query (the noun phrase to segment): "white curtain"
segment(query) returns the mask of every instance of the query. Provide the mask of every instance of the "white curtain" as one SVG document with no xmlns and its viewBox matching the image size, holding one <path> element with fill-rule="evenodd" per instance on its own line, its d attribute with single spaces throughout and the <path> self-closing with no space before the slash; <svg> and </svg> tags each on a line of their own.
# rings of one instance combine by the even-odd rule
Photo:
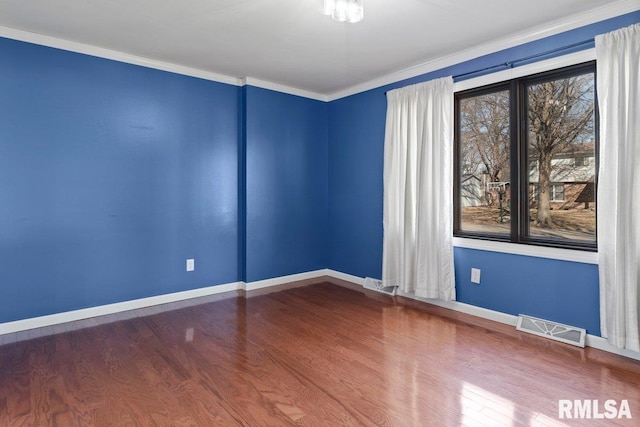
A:
<svg viewBox="0 0 640 427">
<path fill-rule="evenodd" d="M 595 37 L 597 65 L 597 88 L 600 116 L 600 151 L 597 202 L 597 219 L 600 287 L 601 331 L 611 344 L 619 348 L 640 351 L 639 324 L 640 299 L 638 290 L 640 281 L 640 65 L 640 24 Z"/>
<path fill-rule="evenodd" d="M 447 77 L 387 92 L 387 109 L 384 156 L 384 201 L 383 285 L 388 286 L 399 286 L 400 290 L 420 297 L 447 300 L 455 300 L 452 236 L 453 128 L 453 78 Z"/>
</svg>

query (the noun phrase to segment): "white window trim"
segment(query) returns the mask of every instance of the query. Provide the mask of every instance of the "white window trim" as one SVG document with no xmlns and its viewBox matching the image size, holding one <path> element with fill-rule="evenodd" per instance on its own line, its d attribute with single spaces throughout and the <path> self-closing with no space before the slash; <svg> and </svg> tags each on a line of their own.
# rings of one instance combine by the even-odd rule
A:
<svg viewBox="0 0 640 427">
<path fill-rule="evenodd" d="M 453 237 L 453 246 L 455 247 L 472 249 L 502 253 L 535 257 L 591 264 L 598 264 L 598 256 L 597 252 L 540 246 L 487 240 L 459 237 Z"/>
<path fill-rule="evenodd" d="M 595 252 L 558 248 L 476 239 L 458 237 L 453 237 L 453 245 L 456 247 L 543 258 L 591 264 L 598 264 L 598 254 Z M 458 92 L 535 74 L 595 60 L 595 48 L 557 57 L 547 60 L 537 62 L 458 82 L 454 84 L 454 92 Z"/>
</svg>

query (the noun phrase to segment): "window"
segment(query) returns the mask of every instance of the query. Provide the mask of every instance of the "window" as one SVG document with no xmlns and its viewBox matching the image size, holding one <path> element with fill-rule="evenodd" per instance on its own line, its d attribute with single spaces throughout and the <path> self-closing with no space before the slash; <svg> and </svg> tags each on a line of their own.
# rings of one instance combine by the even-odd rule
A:
<svg viewBox="0 0 640 427">
<path fill-rule="evenodd" d="M 455 208 L 454 231 L 455 236 L 471 237 L 520 243 L 581 249 L 595 249 L 596 237 L 596 194 L 597 146 L 596 133 L 597 121 L 595 87 L 595 62 L 574 66 L 456 93 L 455 106 L 455 148 L 456 166 L 454 193 Z"/>
<path fill-rule="evenodd" d="M 551 191 L 551 201 L 564 201 L 564 184 L 551 184 L 550 193 Z"/>
<path fill-rule="evenodd" d="M 550 191 L 550 200 L 556 202 L 564 201 L 564 184 L 561 183 L 559 184 L 554 183 L 550 185 L 549 193 Z M 533 199 L 538 202 L 538 184 L 533 184 L 532 192 L 533 190 Z"/>
</svg>

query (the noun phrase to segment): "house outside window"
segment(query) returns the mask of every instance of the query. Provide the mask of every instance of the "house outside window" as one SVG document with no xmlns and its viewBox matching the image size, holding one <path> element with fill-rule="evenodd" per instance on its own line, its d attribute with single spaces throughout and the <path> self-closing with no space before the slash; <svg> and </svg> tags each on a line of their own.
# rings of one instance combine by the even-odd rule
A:
<svg viewBox="0 0 640 427">
<path fill-rule="evenodd" d="M 550 185 L 550 200 L 553 202 L 564 202 L 564 185 L 566 184 L 560 183 L 554 183 Z M 538 184 L 532 184 L 531 189 L 533 196 L 533 201 L 538 202 Z"/>
<path fill-rule="evenodd" d="M 459 236 L 549 246 L 594 250 L 596 246 L 596 199 L 597 141 L 596 136 L 597 118 L 595 88 L 595 62 L 591 62 L 456 93 L 455 112 L 456 167 L 454 235 Z"/>
</svg>

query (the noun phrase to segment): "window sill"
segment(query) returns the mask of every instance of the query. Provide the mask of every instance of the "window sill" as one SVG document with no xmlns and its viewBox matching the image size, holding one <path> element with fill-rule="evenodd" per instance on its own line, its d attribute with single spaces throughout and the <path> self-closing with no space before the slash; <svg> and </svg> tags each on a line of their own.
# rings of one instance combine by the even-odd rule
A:
<svg viewBox="0 0 640 427">
<path fill-rule="evenodd" d="M 511 243 L 458 237 L 453 237 L 453 246 L 456 247 L 496 252 L 544 258 L 590 264 L 598 264 L 598 253 L 594 252 L 529 245 Z"/>
</svg>

